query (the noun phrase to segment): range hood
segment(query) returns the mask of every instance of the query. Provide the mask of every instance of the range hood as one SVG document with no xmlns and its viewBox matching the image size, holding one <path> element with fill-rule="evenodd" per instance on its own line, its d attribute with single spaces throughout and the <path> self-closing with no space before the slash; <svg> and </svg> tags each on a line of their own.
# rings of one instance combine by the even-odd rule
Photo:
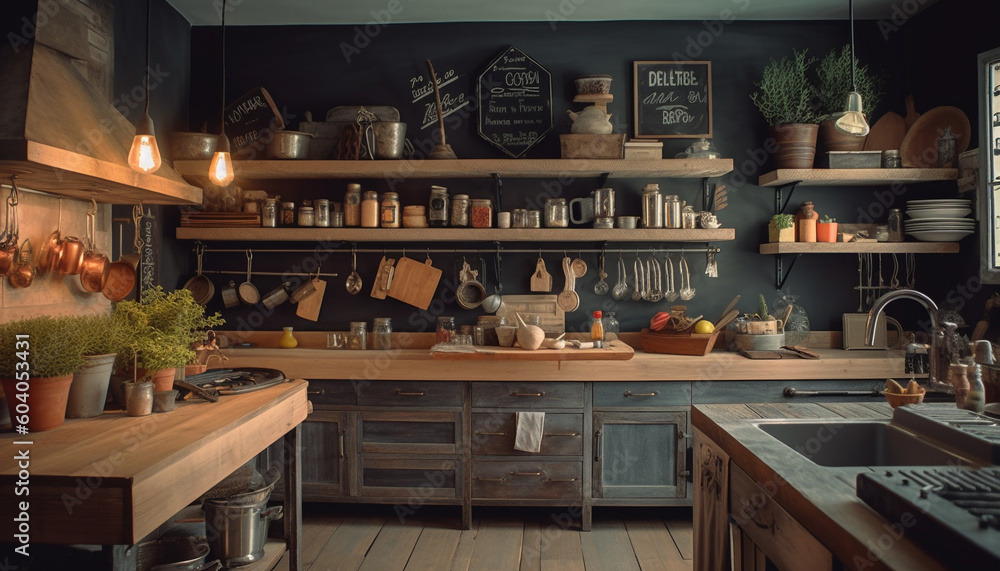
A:
<svg viewBox="0 0 1000 571">
<path fill-rule="evenodd" d="M 102 85 L 110 85 L 110 64 L 103 64 L 104 77 L 85 77 L 82 72 L 94 67 L 90 58 L 94 42 L 102 43 L 104 58 L 112 58 L 110 4 L 105 0 L 91 1 L 88 8 L 78 0 L 48 0 L 32 1 L 4 0 L 15 5 L 4 17 L 7 31 L 22 31 L 29 20 L 14 20 L 23 14 L 38 15 L 39 21 L 45 13 L 43 4 L 56 5 L 61 9 L 46 17 L 45 24 L 34 27 L 34 38 L 16 34 L 16 41 L 5 41 L 0 54 L 0 77 L 4 78 L 3 96 L 0 108 L 0 184 L 16 174 L 19 186 L 61 195 L 107 203 L 201 204 L 202 190 L 186 183 L 181 176 L 164 163 L 155 174 L 140 174 L 128 166 L 127 159 L 135 128 L 111 103 Z M 94 20 L 107 31 L 106 37 L 94 32 Z"/>
</svg>

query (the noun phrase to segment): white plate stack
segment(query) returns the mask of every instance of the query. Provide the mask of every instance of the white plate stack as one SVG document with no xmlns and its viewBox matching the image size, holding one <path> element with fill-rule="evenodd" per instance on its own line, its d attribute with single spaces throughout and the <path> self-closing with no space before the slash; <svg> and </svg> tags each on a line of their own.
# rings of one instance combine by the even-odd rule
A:
<svg viewBox="0 0 1000 571">
<path fill-rule="evenodd" d="M 966 236 L 975 233 L 975 220 L 966 217 L 972 212 L 970 199 L 928 199 L 926 200 L 911 200 L 907 202 L 906 213 L 909 219 L 904 222 L 905 233 L 920 241 L 941 242 L 950 242 L 957 241 Z"/>
</svg>

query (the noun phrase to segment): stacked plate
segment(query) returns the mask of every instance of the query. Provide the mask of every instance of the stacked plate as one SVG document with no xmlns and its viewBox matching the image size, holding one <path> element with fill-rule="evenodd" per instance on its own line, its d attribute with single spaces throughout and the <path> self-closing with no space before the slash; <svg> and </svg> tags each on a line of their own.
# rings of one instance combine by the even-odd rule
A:
<svg viewBox="0 0 1000 571">
<path fill-rule="evenodd" d="M 905 233 L 920 241 L 946 242 L 957 241 L 966 236 L 975 232 L 975 220 L 966 217 L 972 212 L 970 199 L 929 199 L 927 200 L 911 200 L 907 202 L 906 214 L 909 218 L 904 224 Z"/>
</svg>

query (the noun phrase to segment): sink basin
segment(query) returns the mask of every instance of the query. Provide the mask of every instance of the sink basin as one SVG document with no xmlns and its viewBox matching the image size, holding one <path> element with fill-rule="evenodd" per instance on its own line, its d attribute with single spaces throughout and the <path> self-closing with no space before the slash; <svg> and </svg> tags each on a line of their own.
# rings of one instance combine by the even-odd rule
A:
<svg viewBox="0 0 1000 571">
<path fill-rule="evenodd" d="M 760 429 L 816 464 L 831 467 L 886 466 L 919 466 L 956 465 L 968 464 L 962 458 L 946 451 L 931 443 L 893 425 L 883 422 L 775 422 L 757 424 Z"/>
</svg>

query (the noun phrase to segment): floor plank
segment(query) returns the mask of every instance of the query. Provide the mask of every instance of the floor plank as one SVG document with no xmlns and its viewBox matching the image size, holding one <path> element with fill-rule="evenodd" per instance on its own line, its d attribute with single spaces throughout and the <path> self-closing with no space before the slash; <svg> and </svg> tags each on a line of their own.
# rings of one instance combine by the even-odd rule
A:
<svg viewBox="0 0 1000 571">
<path fill-rule="evenodd" d="M 556 525 L 551 525 L 541 531 L 540 554 L 541 571 L 584 571 L 585 565 L 581 539 L 582 532 L 574 529 L 565 529 Z M 600 567 L 591 567 L 596 570 Z"/>
<path fill-rule="evenodd" d="M 469 568 L 474 570 L 483 569 L 511 570 L 519 568 L 524 525 L 522 521 L 504 520 L 481 520 Z"/>
<path fill-rule="evenodd" d="M 461 530 L 439 528 L 435 527 L 424 527 L 405 567 L 406 571 L 436 571 L 450 568 L 459 541 L 462 534 Z"/>
<path fill-rule="evenodd" d="M 344 520 L 344 516 L 326 513 L 308 513 L 303 515 L 302 536 L 300 543 L 302 547 L 302 567 L 307 570 L 317 558 L 329 539 Z"/>
<path fill-rule="evenodd" d="M 401 571 L 405 568 L 416 543 L 424 529 L 419 526 L 406 526 L 397 522 L 387 522 L 382 528 L 367 553 L 359 571 Z"/>
<path fill-rule="evenodd" d="M 450 571 L 469 571 L 476 538 L 478 534 L 478 528 L 480 521 L 477 519 L 472 522 L 471 529 L 462 531 L 451 565 Z"/>
<path fill-rule="evenodd" d="M 522 550 L 519 571 L 540 571 L 541 567 L 541 557 L 542 525 L 537 521 L 525 521 L 524 526 L 522 542 Z"/>
<path fill-rule="evenodd" d="M 605 571 L 618 570 L 639 571 L 639 566 L 625 527 L 621 520 L 607 520 L 603 521 L 594 521 L 591 532 L 579 534 L 584 559 L 587 569 Z"/>
<path fill-rule="evenodd" d="M 385 523 L 385 518 L 378 516 L 371 516 L 357 515 L 346 518 L 332 535 L 311 566 L 309 571 L 327 571 L 356 570 L 363 564 L 366 554 Z"/>
<path fill-rule="evenodd" d="M 685 560 L 674 541 L 668 541 L 670 534 L 663 521 L 656 519 L 625 520 L 627 532 L 637 560 L 642 571 L 674 571 L 693 568 L 690 558 Z"/>
<path fill-rule="evenodd" d="M 675 544 L 683 559 L 688 560 L 693 559 L 693 524 L 691 518 L 685 519 L 666 519 L 665 523 Z"/>
</svg>

